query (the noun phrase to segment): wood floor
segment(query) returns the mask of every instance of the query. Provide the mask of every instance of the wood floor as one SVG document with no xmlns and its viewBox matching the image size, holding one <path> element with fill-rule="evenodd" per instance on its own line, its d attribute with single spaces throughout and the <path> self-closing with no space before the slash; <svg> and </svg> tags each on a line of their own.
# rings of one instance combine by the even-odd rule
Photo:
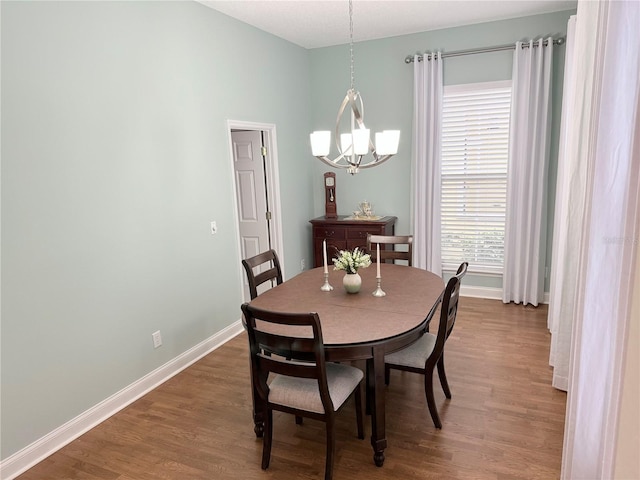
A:
<svg viewBox="0 0 640 480">
<path fill-rule="evenodd" d="M 337 455 L 333 479 L 352 479 L 559 479 L 566 395 L 551 387 L 551 370 L 548 363 L 550 337 L 546 329 L 547 309 L 503 304 L 499 301 L 462 297 L 456 326 L 445 348 L 447 374 L 453 397 L 447 401 L 437 383 L 435 390 L 443 428 L 436 431 L 431 421 L 424 396 L 422 377 L 393 370 L 387 393 L 387 437 L 386 462 L 381 469 L 373 464 L 370 442 L 370 418 L 366 417 L 366 440 L 357 440 L 354 407 L 349 403 L 339 416 L 337 427 Z M 263 472 L 260 467 L 262 441 L 253 434 L 247 341 L 242 334 L 20 476 L 20 480 L 64 479 L 173 480 L 204 479 L 259 480 L 323 479 L 325 447 L 324 424 L 307 419 L 299 426 L 290 415 L 274 413 L 274 441 L 270 468 Z"/>
</svg>

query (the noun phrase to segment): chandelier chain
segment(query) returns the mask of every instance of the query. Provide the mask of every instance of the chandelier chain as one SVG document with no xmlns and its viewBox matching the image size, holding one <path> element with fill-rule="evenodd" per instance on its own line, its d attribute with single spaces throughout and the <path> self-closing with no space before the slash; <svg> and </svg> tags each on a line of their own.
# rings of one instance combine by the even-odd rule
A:
<svg viewBox="0 0 640 480">
<path fill-rule="evenodd" d="M 349 0 L 349 4 L 350 34 L 350 90 L 354 90 L 354 66 L 353 43 L 353 4 L 352 0 Z"/>
</svg>

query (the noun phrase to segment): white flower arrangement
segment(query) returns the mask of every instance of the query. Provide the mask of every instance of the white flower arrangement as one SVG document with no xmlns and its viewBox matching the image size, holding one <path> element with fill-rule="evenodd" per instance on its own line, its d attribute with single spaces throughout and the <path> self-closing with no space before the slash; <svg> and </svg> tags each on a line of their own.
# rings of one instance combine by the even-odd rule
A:
<svg viewBox="0 0 640 480">
<path fill-rule="evenodd" d="M 353 251 L 345 250 L 341 250 L 337 258 L 333 258 L 334 270 L 343 270 L 348 274 L 355 274 L 359 268 L 365 268 L 371 265 L 370 255 L 363 252 L 357 246 Z"/>
</svg>

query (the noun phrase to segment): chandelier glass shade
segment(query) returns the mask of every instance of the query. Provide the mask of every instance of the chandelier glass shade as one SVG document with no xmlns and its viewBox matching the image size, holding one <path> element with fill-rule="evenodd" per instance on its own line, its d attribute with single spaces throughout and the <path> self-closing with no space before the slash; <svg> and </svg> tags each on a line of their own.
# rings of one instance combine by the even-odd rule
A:
<svg viewBox="0 0 640 480">
<path fill-rule="evenodd" d="M 312 154 L 325 163 L 334 168 L 346 168 L 349 174 L 355 175 L 362 168 L 369 168 L 379 165 L 396 154 L 398 150 L 400 130 L 385 130 L 375 134 L 375 145 L 371 138 L 370 131 L 364 124 L 364 109 L 361 94 L 354 89 L 353 29 L 353 13 L 352 0 L 349 0 L 351 75 L 351 87 L 347 92 L 338 111 L 335 129 L 335 143 L 339 155 L 333 159 L 329 158 L 331 147 L 331 131 L 314 131 L 310 136 Z M 345 133 L 341 133 L 342 118 L 348 107 L 350 115 L 350 129 Z"/>
</svg>

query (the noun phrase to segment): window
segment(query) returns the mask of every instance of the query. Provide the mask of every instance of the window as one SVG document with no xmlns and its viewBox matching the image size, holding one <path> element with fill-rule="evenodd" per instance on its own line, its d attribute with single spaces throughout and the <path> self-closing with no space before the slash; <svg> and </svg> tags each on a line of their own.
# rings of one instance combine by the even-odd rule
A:
<svg viewBox="0 0 640 480">
<path fill-rule="evenodd" d="M 455 270 L 462 260 L 468 261 L 470 271 L 501 274 L 503 268 L 509 124 L 511 93 L 511 81 L 450 86 L 445 87 L 443 100 L 442 175 L 442 261 L 444 270 Z"/>
</svg>

